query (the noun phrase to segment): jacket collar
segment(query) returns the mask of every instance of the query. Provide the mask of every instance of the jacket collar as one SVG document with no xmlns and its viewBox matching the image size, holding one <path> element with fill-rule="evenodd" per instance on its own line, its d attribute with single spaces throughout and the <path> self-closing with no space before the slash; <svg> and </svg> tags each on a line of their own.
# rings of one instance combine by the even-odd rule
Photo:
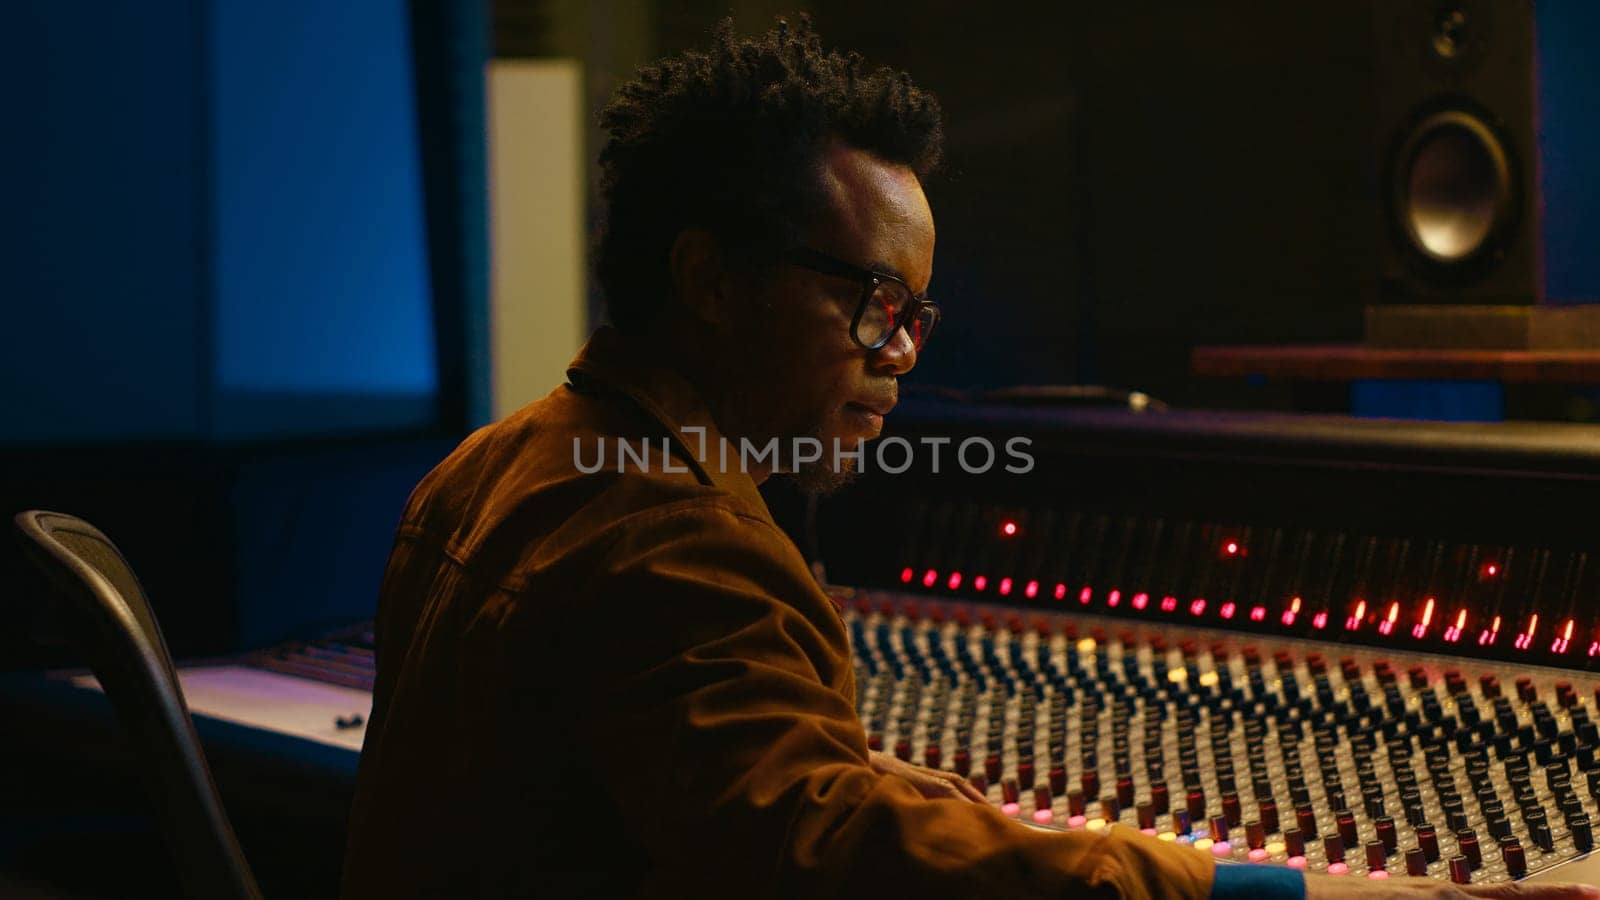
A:
<svg viewBox="0 0 1600 900">
<path fill-rule="evenodd" d="M 647 340 L 624 335 L 611 326 L 601 326 L 592 335 L 566 370 L 569 383 L 577 390 L 590 391 L 599 386 L 624 395 L 662 426 L 663 432 L 672 442 L 700 482 L 759 502 L 762 509 L 766 508 L 753 479 L 739 468 L 738 441 L 727 442 L 726 467 L 720 449 L 726 441 L 701 397 L 686 378 L 660 361 Z"/>
</svg>

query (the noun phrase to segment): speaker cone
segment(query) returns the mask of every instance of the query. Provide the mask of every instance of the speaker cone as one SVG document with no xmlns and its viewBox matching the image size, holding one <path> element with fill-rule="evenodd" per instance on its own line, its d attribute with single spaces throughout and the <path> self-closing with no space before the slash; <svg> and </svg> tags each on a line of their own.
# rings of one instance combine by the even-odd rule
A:
<svg viewBox="0 0 1600 900">
<path fill-rule="evenodd" d="M 1464 110 L 1438 112 L 1420 121 L 1400 151 L 1395 208 L 1404 233 L 1414 250 L 1435 263 L 1447 266 L 1463 263 L 1479 255 L 1502 228 L 1512 209 L 1512 173 L 1505 146 L 1494 130 L 1480 118 Z"/>
</svg>

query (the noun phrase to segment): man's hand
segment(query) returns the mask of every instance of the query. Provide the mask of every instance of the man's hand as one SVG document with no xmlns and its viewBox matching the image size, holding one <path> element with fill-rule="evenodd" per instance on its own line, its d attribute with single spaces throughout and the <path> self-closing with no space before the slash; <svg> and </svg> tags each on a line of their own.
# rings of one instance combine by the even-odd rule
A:
<svg viewBox="0 0 1600 900">
<path fill-rule="evenodd" d="M 909 781 L 918 788 L 924 797 L 931 799 L 962 799 L 980 803 L 986 802 L 984 797 L 964 778 L 954 773 L 935 770 L 905 762 L 890 754 L 879 751 L 869 751 L 869 759 L 872 769 L 881 774 L 896 775 Z M 1596 894 L 1595 900 L 1600 900 L 1600 894 Z"/>
<path fill-rule="evenodd" d="M 1490 885 L 1460 885 L 1423 878 L 1395 877 L 1374 881 L 1363 878 L 1309 874 L 1306 878 L 1307 900 L 1363 900 L 1380 896 L 1400 898 L 1404 900 L 1468 900 L 1472 898 L 1491 898 L 1495 900 L 1600 900 L 1600 889 L 1590 885 L 1562 884 L 1505 883 Z"/>
</svg>

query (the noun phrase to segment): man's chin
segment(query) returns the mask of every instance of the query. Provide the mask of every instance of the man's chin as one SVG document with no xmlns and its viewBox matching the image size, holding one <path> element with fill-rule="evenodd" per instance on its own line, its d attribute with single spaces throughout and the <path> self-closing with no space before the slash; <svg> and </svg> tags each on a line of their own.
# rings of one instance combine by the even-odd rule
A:
<svg viewBox="0 0 1600 900">
<path fill-rule="evenodd" d="M 831 453 L 825 453 L 823 460 L 802 465 L 788 476 L 799 490 L 804 493 L 821 496 L 831 494 L 853 481 L 857 474 L 857 470 L 854 459 L 834 460 Z"/>
</svg>

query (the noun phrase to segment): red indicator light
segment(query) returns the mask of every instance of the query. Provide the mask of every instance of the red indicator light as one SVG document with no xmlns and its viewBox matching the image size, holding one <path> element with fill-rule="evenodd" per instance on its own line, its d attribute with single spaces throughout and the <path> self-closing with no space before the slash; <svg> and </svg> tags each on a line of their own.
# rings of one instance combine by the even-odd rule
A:
<svg viewBox="0 0 1600 900">
<path fill-rule="evenodd" d="M 1054 593 L 1054 598 L 1057 600 L 1063 600 L 1067 593 L 1066 584 L 1059 583 L 1055 586 Z"/>
<path fill-rule="evenodd" d="M 1551 651 L 1555 653 L 1564 653 L 1568 650 L 1574 625 L 1573 620 L 1569 619 L 1566 623 L 1565 627 L 1561 635 L 1554 640 L 1551 647 Z"/>
<path fill-rule="evenodd" d="M 909 584 L 915 576 L 914 570 L 909 567 L 905 567 L 900 574 L 900 580 L 904 583 Z"/>
<path fill-rule="evenodd" d="M 1018 525 L 1013 521 L 1007 520 L 1001 526 L 1001 534 L 1006 537 L 1016 536 L 1018 530 Z"/>
<path fill-rule="evenodd" d="M 1288 626 L 1292 626 L 1295 622 L 1302 605 L 1302 599 L 1296 596 L 1291 599 L 1289 608 L 1282 614 L 1281 619 L 1283 625 Z"/>
<path fill-rule="evenodd" d="M 999 583 L 999 593 L 1003 596 L 1009 595 L 1012 588 L 1012 579 L 1009 577 L 1003 577 Z"/>
<path fill-rule="evenodd" d="M 1189 609 L 1192 615 L 1199 616 L 1204 613 L 1207 603 L 1204 598 L 1197 598 L 1191 602 Z"/>
<path fill-rule="evenodd" d="M 1345 627 L 1350 631 L 1356 631 L 1364 619 L 1367 605 L 1365 600 L 1359 600 L 1356 608 L 1352 615 L 1346 619 Z"/>
<path fill-rule="evenodd" d="M 1588 656 L 1593 657 L 1600 655 L 1600 641 L 1591 642 L 1588 652 Z"/>
<path fill-rule="evenodd" d="M 1514 642 L 1515 649 L 1526 650 L 1531 646 L 1538 622 L 1538 614 L 1533 614 L 1530 618 L 1529 626 L 1526 632 L 1518 635 Z"/>
<path fill-rule="evenodd" d="M 1491 646 L 1496 642 L 1501 624 L 1501 616 L 1495 616 L 1489 628 L 1483 630 L 1479 635 L 1478 642 L 1479 646 Z"/>
<path fill-rule="evenodd" d="M 1134 595 L 1131 602 L 1133 606 L 1136 610 L 1144 610 L 1147 606 L 1149 602 L 1149 594 L 1141 592 Z"/>
<path fill-rule="evenodd" d="M 1257 622 L 1265 621 L 1267 611 L 1265 607 L 1261 606 L 1254 606 L 1250 613 L 1250 620 Z"/>
<path fill-rule="evenodd" d="M 1387 617 L 1379 623 L 1378 629 L 1380 633 L 1386 636 L 1391 634 L 1399 615 L 1399 606 L 1398 602 L 1392 602 Z"/>
<path fill-rule="evenodd" d="M 1466 609 L 1461 609 L 1454 624 L 1446 628 L 1444 635 L 1445 640 L 1452 643 L 1458 642 L 1463 632 L 1467 614 Z"/>
<path fill-rule="evenodd" d="M 1162 611 L 1167 612 L 1172 612 L 1176 610 L 1178 602 L 1176 597 L 1171 595 L 1162 597 L 1160 606 Z"/>
<path fill-rule="evenodd" d="M 1484 565 L 1483 570 L 1482 569 L 1484 577 L 1494 577 L 1499 574 L 1499 568 L 1497 564 L 1492 562 Z"/>
<path fill-rule="evenodd" d="M 1236 612 L 1236 605 L 1233 601 L 1228 601 L 1221 606 L 1219 612 L 1222 618 L 1227 619 L 1232 619 Z"/>
<path fill-rule="evenodd" d="M 938 578 L 938 573 L 934 570 L 930 569 L 925 572 L 922 579 L 923 586 L 929 588 L 933 587 L 936 583 Z"/>
<path fill-rule="evenodd" d="M 1329 615 L 1325 612 L 1317 612 L 1312 621 L 1313 627 L 1319 630 L 1325 628 Z"/>
<path fill-rule="evenodd" d="M 1238 556 L 1241 552 L 1241 547 L 1236 541 L 1228 541 L 1223 546 L 1223 551 L 1226 556 Z"/>
<path fill-rule="evenodd" d="M 988 581 L 985 575 L 977 575 L 973 581 L 973 586 L 976 591 L 981 592 L 986 589 Z"/>
<path fill-rule="evenodd" d="M 1424 638 L 1430 625 L 1436 602 L 1434 597 L 1427 597 L 1425 604 L 1425 608 L 1421 622 L 1415 625 L 1412 630 L 1413 638 L 1420 639 Z"/>
<path fill-rule="evenodd" d="M 1031 599 L 1035 598 L 1038 592 L 1039 586 L 1038 581 L 1029 581 L 1025 587 L 1024 593 L 1026 598 Z"/>
<path fill-rule="evenodd" d="M 1107 603 L 1108 607 L 1115 607 L 1119 605 L 1121 597 L 1121 593 L 1120 590 L 1114 589 L 1109 592 L 1107 599 Z"/>
<path fill-rule="evenodd" d="M 1080 604 L 1086 605 L 1091 603 L 1093 594 L 1091 586 L 1084 586 L 1079 592 L 1078 597 Z"/>
<path fill-rule="evenodd" d="M 962 582 L 962 575 L 958 572 L 953 572 L 948 576 L 947 587 L 951 590 L 957 590 Z"/>
</svg>

